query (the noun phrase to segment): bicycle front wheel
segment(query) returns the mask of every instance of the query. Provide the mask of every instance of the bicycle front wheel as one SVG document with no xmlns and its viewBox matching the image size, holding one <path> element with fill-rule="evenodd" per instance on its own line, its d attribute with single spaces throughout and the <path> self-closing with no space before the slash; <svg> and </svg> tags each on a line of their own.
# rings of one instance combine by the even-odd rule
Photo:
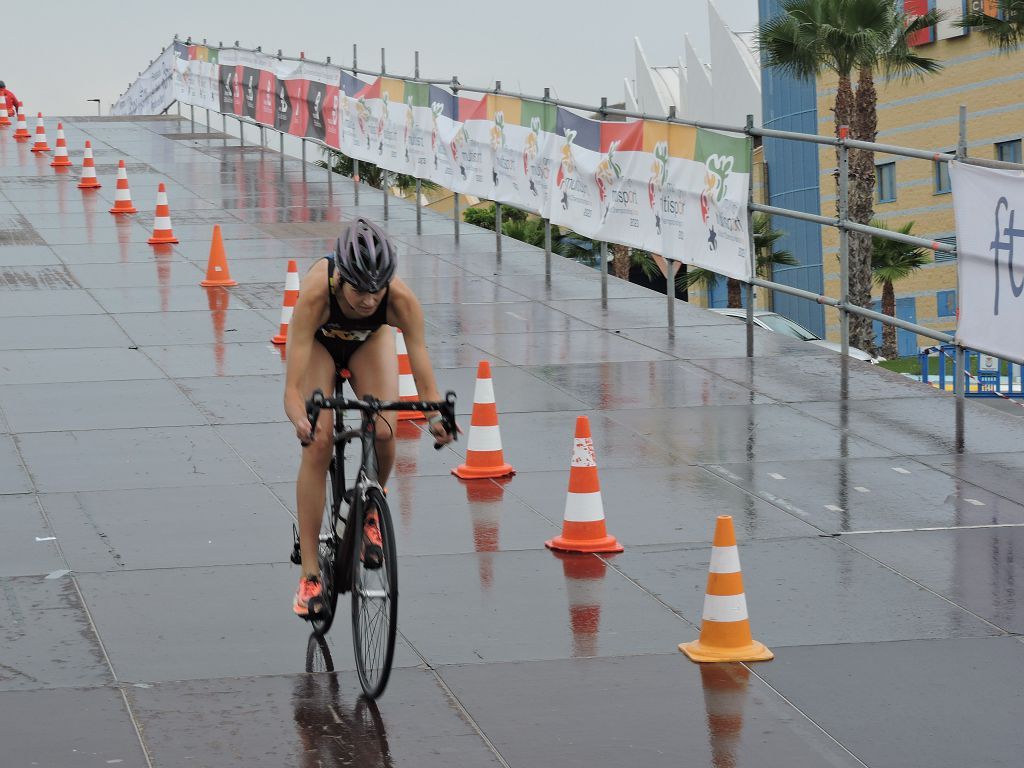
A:
<svg viewBox="0 0 1024 768">
<path fill-rule="evenodd" d="M 378 489 L 371 489 L 356 521 L 356 544 L 353 559 L 352 613 L 353 642 L 357 671 L 364 694 L 373 700 L 383 693 L 390 675 L 397 629 L 398 585 L 397 552 L 388 504 Z M 362 559 L 362 535 L 366 508 L 377 508 L 382 544 L 382 561 L 379 568 L 367 568 Z"/>
</svg>

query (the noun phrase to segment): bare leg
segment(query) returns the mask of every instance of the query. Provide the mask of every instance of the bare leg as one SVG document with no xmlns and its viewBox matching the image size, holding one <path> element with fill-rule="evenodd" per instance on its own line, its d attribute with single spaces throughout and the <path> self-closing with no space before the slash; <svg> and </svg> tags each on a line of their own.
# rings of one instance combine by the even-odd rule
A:
<svg viewBox="0 0 1024 768">
<path fill-rule="evenodd" d="M 319 416 L 312 445 L 302 448 L 301 461 L 296 486 L 296 493 L 303 576 L 319 576 L 319 564 L 318 560 L 319 538 L 326 497 L 326 476 L 333 450 L 333 412 L 322 412 Z M 304 384 L 304 390 L 310 395 L 318 388 L 329 396 L 333 394 L 335 366 L 330 354 L 318 343 L 314 343 L 309 369 Z"/>
</svg>

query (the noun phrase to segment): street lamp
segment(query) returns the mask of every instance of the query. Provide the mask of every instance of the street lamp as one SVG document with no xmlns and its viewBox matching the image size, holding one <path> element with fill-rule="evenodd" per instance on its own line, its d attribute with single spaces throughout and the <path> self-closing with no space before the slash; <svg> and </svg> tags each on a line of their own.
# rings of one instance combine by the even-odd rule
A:
<svg viewBox="0 0 1024 768">
<path fill-rule="evenodd" d="M 97 116 L 101 115 L 101 100 L 98 98 L 91 99 L 87 99 L 86 101 L 91 102 L 95 102 L 97 106 Z"/>
</svg>

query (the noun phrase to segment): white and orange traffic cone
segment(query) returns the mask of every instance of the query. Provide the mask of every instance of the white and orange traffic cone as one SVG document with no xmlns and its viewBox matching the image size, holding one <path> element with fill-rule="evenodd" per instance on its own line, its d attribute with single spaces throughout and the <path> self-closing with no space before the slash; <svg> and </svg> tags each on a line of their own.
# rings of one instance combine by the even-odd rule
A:
<svg viewBox="0 0 1024 768">
<path fill-rule="evenodd" d="M 299 295 L 300 284 L 296 260 L 289 260 L 288 263 L 282 307 L 279 333 L 271 339 L 272 344 L 284 345 L 287 341 L 288 326 Z"/>
<path fill-rule="evenodd" d="M 22 142 L 31 139 L 31 135 L 28 131 L 25 116 L 23 109 L 23 105 L 20 101 L 18 107 L 19 107 L 17 119 L 17 127 L 13 137 L 17 141 Z"/>
<path fill-rule="evenodd" d="M 609 553 L 622 552 L 623 548 L 615 538 L 607 533 L 599 480 L 589 420 L 586 416 L 577 416 L 568 490 L 563 517 L 563 534 L 545 542 L 546 547 L 559 551 L 585 553 Z"/>
<path fill-rule="evenodd" d="M 50 164 L 51 167 L 64 168 L 72 166 L 69 156 L 66 143 L 66 138 L 62 127 L 62 123 L 58 123 L 56 143 L 53 158 Z"/>
<path fill-rule="evenodd" d="M 127 177 L 125 161 L 119 159 L 118 173 L 116 185 L 114 206 L 108 211 L 112 214 L 132 214 L 137 213 L 137 209 L 133 206 Z"/>
<path fill-rule="evenodd" d="M 732 517 L 728 515 L 719 515 L 717 520 L 713 543 L 699 639 L 692 642 L 680 644 L 678 648 L 694 662 L 731 662 L 771 660 L 774 654 L 761 643 L 752 638 Z"/>
<path fill-rule="evenodd" d="M 419 401 L 415 380 L 413 374 L 403 333 L 400 329 L 396 328 L 396 346 L 399 374 L 399 395 L 401 401 Z M 415 411 L 398 411 L 398 420 L 420 420 L 425 419 L 424 413 Z"/>
<path fill-rule="evenodd" d="M 161 182 L 158 187 L 157 202 L 152 235 L 147 241 L 150 245 L 178 243 L 178 239 L 174 235 L 171 223 L 169 208 L 165 184 Z"/>
<path fill-rule="evenodd" d="M 102 187 L 96 176 L 95 165 L 91 145 L 91 141 L 86 140 L 83 158 L 82 175 L 78 187 L 81 189 L 94 189 Z"/>
<path fill-rule="evenodd" d="M 44 120 L 41 111 L 37 115 L 37 124 L 35 134 L 35 141 L 31 149 L 32 152 L 47 152 L 52 150 L 48 145 L 45 130 Z"/>
<path fill-rule="evenodd" d="M 7 127 L 11 125 L 10 116 L 7 107 L 5 98 L 0 97 L 0 127 Z"/>
<path fill-rule="evenodd" d="M 474 403 L 469 434 L 467 443 L 466 462 L 458 467 L 451 470 L 453 474 L 462 479 L 474 479 L 504 477 L 515 473 L 513 467 L 504 461 L 496 406 L 489 362 L 485 360 L 479 363 L 474 395 Z"/>
<path fill-rule="evenodd" d="M 236 281 L 231 278 L 227 262 L 220 225 L 214 225 L 206 277 L 199 285 L 206 287 L 219 286 L 229 287 L 237 285 Z"/>
</svg>

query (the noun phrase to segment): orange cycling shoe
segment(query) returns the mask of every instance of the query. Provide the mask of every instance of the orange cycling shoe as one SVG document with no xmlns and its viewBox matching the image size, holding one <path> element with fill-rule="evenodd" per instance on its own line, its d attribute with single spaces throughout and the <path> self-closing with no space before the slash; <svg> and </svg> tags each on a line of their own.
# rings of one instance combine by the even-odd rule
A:
<svg viewBox="0 0 1024 768">
<path fill-rule="evenodd" d="M 383 559 L 382 539 L 377 512 L 375 510 L 366 516 L 364 524 L 363 535 L 362 561 L 367 569 L 377 569 L 381 567 Z"/>
<path fill-rule="evenodd" d="M 314 576 L 310 577 L 301 577 L 293 602 L 293 611 L 300 616 L 308 616 L 309 600 L 320 597 L 321 593 L 321 584 L 318 577 Z"/>
</svg>

